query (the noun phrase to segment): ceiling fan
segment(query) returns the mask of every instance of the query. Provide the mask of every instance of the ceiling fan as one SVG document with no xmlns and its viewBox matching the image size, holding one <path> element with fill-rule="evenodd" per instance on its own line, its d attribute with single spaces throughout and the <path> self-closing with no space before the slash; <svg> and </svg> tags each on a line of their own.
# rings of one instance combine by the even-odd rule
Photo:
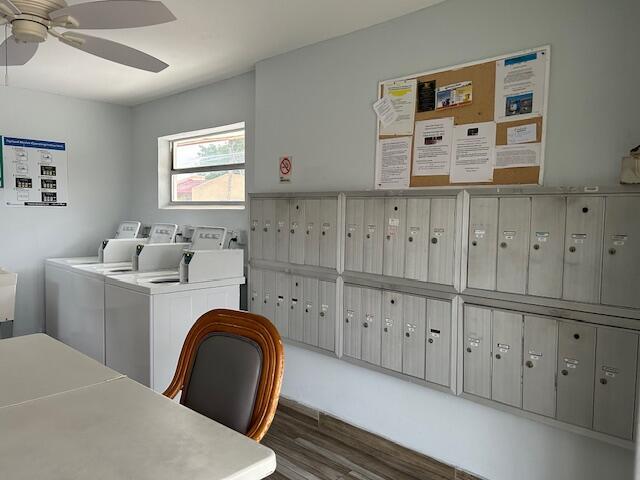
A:
<svg viewBox="0 0 640 480">
<path fill-rule="evenodd" d="M 67 45 L 105 59 L 139 69 L 157 73 L 168 67 L 166 63 L 143 52 L 119 43 L 73 31 L 60 32 L 55 28 L 72 29 L 114 29 L 142 27 L 170 22 L 177 19 L 161 1 L 133 0 L 102 0 L 68 6 L 64 0 L 0 0 L 0 24 L 11 23 L 12 34 L 0 47 L 0 65 L 15 66 L 23 65 L 33 58 L 39 46 L 50 35 Z"/>
</svg>

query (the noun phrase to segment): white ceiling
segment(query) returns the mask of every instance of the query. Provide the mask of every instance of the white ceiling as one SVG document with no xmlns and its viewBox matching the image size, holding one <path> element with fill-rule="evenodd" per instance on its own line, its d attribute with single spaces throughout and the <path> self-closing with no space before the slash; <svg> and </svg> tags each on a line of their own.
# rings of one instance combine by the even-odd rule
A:
<svg viewBox="0 0 640 480">
<path fill-rule="evenodd" d="M 355 31 L 438 3 L 444 0 L 164 0 L 165 4 L 179 20 L 164 25 L 135 29 L 93 31 L 93 35 L 121 42 L 155 56 L 170 64 L 169 68 L 158 74 L 149 73 L 118 65 L 66 46 L 51 37 L 42 45 L 34 58 L 26 66 L 9 68 L 9 86 L 24 88 L 127 105 L 133 105 L 233 76 L 251 70 L 257 61 L 307 45 Z M 84 3 L 85 0 L 68 0 L 69 4 Z M 5 78 L 2 71 L 0 82 Z"/>
</svg>

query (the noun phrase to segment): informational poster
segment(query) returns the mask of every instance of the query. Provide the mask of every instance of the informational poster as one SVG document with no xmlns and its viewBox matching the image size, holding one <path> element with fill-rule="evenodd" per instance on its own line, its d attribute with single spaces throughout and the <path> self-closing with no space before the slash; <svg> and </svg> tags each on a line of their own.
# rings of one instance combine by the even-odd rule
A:
<svg viewBox="0 0 640 480">
<path fill-rule="evenodd" d="M 473 86 L 471 81 L 465 81 L 437 88 L 436 93 L 436 103 L 437 101 L 436 109 L 455 107 L 466 105 L 472 102 L 473 96 Z"/>
<path fill-rule="evenodd" d="M 415 110 L 417 83 L 416 79 L 411 80 L 387 82 L 383 86 L 383 91 L 382 98 L 389 97 L 392 103 L 397 116 L 395 120 L 388 125 L 382 125 L 380 131 L 380 135 L 395 135 L 400 136 L 409 135 L 413 135 L 415 119 Z"/>
<path fill-rule="evenodd" d="M 410 175 L 410 161 L 412 141 L 412 137 L 401 137 L 397 138 L 390 138 L 381 140 L 376 163 L 376 186 L 380 189 L 401 189 L 408 188 Z"/>
<path fill-rule="evenodd" d="M 415 131 L 412 175 L 416 176 L 439 175 L 449 175 L 450 171 L 451 150 L 452 146 L 454 121 L 453 117 L 422 121 L 416 122 Z"/>
<path fill-rule="evenodd" d="M 279 158 L 278 168 L 279 172 L 280 183 L 290 183 L 291 179 L 293 160 L 291 156 L 283 156 Z"/>
<path fill-rule="evenodd" d="M 467 124 L 454 127 L 453 151 L 453 162 L 450 174 L 450 183 L 471 183 L 492 181 L 493 177 L 496 130 L 496 124 L 492 122 L 483 122 L 485 123 Z"/>
<path fill-rule="evenodd" d="M 540 162 L 541 145 L 538 143 L 525 143 L 516 145 L 496 146 L 496 155 L 495 168 L 499 169 L 504 168 L 523 167 L 538 166 Z"/>
<path fill-rule="evenodd" d="M 542 115 L 544 102 L 544 91 L 548 58 L 545 51 L 538 51 L 496 61 L 495 104 L 495 119 L 498 122 Z"/>
<path fill-rule="evenodd" d="M 2 151 L 3 149 L 5 191 L 4 198 L 7 205 L 12 206 L 38 206 L 61 207 L 67 206 L 68 199 L 67 152 L 65 143 L 8 137 L 2 137 Z"/>
<path fill-rule="evenodd" d="M 392 101 L 390 97 L 386 96 L 380 99 L 374 103 L 373 107 L 376 114 L 383 127 L 387 127 L 393 124 L 397 120 L 398 116 Z"/>
<path fill-rule="evenodd" d="M 507 144 L 509 145 L 533 142 L 535 142 L 537 138 L 537 127 L 535 123 L 531 124 L 523 125 L 507 128 Z"/>
</svg>

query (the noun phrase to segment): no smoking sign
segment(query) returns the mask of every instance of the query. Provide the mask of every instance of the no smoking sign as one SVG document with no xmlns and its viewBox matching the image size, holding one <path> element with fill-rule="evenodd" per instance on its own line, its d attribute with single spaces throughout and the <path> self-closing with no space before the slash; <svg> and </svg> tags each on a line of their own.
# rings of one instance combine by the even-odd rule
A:
<svg viewBox="0 0 640 480">
<path fill-rule="evenodd" d="M 292 163 L 292 156 L 284 156 L 279 158 L 279 174 L 281 183 L 288 183 L 291 181 Z"/>
</svg>

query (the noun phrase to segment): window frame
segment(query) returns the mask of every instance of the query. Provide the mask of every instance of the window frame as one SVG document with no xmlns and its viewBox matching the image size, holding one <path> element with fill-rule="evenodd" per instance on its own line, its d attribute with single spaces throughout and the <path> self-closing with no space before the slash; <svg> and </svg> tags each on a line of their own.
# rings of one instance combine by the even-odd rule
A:
<svg viewBox="0 0 640 480">
<path fill-rule="evenodd" d="M 169 199 L 168 206 L 183 207 L 240 207 L 244 208 L 246 204 L 246 126 L 244 122 L 220 126 L 207 131 L 189 132 L 182 135 L 173 136 L 169 141 L 169 158 L 168 183 Z M 245 173 L 245 200 L 226 200 L 196 201 L 174 200 L 173 177 L 180 174 L 207 173 L 221 171 L 231 171 L 234 170 L 243 170 Z M 232 134 L 238 132 L 242 132 L 245 140 L 244 163 L 234 163 L 211 166 L 180 168 L 175 168 L 176 154 L 175 144 L 182 142 L 222 134 Z"/>
</svg>

